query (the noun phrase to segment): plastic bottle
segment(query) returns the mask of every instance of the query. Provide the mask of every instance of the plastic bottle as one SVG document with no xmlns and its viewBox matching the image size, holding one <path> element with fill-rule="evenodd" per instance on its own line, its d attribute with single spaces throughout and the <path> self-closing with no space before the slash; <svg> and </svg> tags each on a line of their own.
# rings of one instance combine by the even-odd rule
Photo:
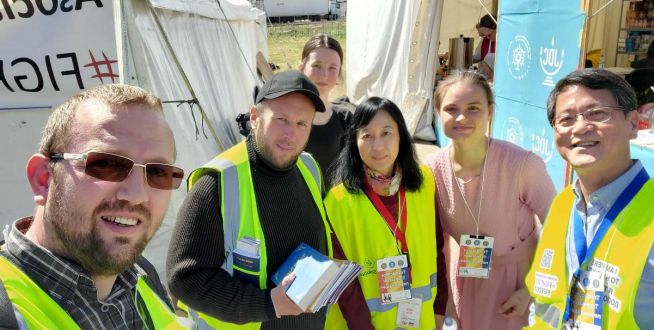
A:
<svg viewBox="0 0 654 330">
<path fill-rule="evenodd" d="M 451 317 L 447 316 L 444 319 L 443 328 L 441 329 L 446 330 L 458 330 L 458 325 L 455 319 Z"/>
<path fill-rule="evenodd" d="M 603 53 L 600 58 L 599 67 L 599 69 L 605 69 L 605 57 Z"/>
</svg>

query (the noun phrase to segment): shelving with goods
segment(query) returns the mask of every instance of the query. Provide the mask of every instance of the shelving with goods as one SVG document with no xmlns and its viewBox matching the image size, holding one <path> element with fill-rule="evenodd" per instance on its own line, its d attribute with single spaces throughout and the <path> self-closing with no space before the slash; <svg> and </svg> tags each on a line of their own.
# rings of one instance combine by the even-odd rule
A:
<svg viewBox="0 0 654 330">
<path fill-rule="evenodd" d="M 654 0 L 623 0 L 621 12 L 621 24 L 616 51 L 617 53 L 616 57 L 620 55 L 628 56 L 630 61 L 635 61 L 645 56 L 649 45 L 654 39 Z"/>
</svg>

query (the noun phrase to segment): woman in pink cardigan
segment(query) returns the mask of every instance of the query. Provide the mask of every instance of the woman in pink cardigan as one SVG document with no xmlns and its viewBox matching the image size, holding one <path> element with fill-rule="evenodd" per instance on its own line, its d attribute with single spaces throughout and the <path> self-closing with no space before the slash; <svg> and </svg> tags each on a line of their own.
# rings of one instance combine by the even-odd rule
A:
<svg viewBox="0 0 654 330">
<path fill-rule="evenodd" d="M 460 329 L 520 329 L 527 324 L 528 308 L 530 297 L 524 285 L 524 278 L 528 270 L 537 241 L 540 222 L 545 219 L 555 192 L 552 182 L 545 169 L 543 160 L 533 153 L 508 142 L 489 138 L 487 131 L 493 112 L 493 94 L 486 78 L 476 72 L 464 71 L 450 76 L 439 84 L 435 97 L 435 108 L 443 123 L 444 133 L 452 140 L 451 144 L 431 155 L 427 162 L 435 177 L 437 185 L 438 214 L 446 241 L 453 239 L 458 244 L 450 244 L 446 252 L 448 263 L 450 291 Z"/>
</svg>

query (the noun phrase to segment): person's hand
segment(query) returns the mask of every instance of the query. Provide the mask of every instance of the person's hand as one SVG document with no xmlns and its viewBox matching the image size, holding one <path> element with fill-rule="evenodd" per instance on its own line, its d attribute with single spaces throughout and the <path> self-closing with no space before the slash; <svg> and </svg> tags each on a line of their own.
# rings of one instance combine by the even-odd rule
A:
<svg viewBox="0 0 654 330">
<path fill-rule="evenodd" d="M 527 289 L 528 288 L 523 287 L 517 291 L 512 294 L 502 305 L 498 311 L 504 318 L 511 318 L 519 316 L 524 314 L 531 300 L 531 298 Z"/>
<path fill-rule="evenodd" d="M 274 307 L 278 317 L 289 315 L 293 316 L 298 315 L 303 313 L 304 311 L 291 300 L 286 294 L 287 289 L 295 279 L 295 275 L 296 274 L 292 273 L 284 277 L 280 285 L 271 290 L 271 298 L 273 302 Z"/>
<path fill-rule="evenodd" d="M 434 314 L 436 326 L 436 329 L 442 329 L 442 327 L 444 320 L 444 315 L 436 314 Z"/>
<path fill-rule="evenodd" d="M 493 75 L 494 75 L 493 69 L 484 61 L 482 60 L 480 63 L 480 70 L 483 75 L 490 81 L 492 81 L 494 77 Z"/>
</svg>

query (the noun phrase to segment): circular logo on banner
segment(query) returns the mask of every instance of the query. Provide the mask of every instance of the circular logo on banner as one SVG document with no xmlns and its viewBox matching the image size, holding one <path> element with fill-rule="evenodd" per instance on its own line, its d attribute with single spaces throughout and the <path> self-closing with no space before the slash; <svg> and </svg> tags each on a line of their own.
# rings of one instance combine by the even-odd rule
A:
<svg viewBox="0 0 654 330">
<path fill-rule="evenodd" d="M 398 265 L 399 267 L 403 267 L 404 263 L 403 260 L 398 260 Z"/>
<path fill-rule="evenodd" d="M 516 35 L 511 41 L 509 45 L 507 54 L 509 71 L 510 75 L 516 80 L 523 80 L 529 71 L 531 60 L 531 47 L 526 36 L 522 35 Z"/>
<path fill-rule="evenodd" d="M 469 239 L 465 241 L 466 245 L 471 245 L 472 241 Z"/>
<path fill-rule="evenodd" d="M 516 117 L 508 117 L 505 121 L 503 127 L 504 139 L 512 143 L 520 146 L 524 146 L 524 131 L 519 119 Z"/>
<path fill-rule="evenodd" d="M 386 263 L 382 263 L 381 266 L 382 269 L 386 269 L 387 268 L 387 264 Z"/>
<path fill-rule="evenodd" d="M 396 262 L 393 261 L 389 262 L 389 267 L 395 267 L 395 263 Z"/>
<path fill-rule="evenodd" d="M 489 242 L 488 241 L 484 241 L 483 244 L 483 246 L 487 247 L 488 245 L 489 247 Z"/>
<path fill-rule="evenodd" d="M 475 240 L 474 243 L 475 246 L 479 246 L 480 245 L 480 241 L 479 240 Z"/>
</svg>

